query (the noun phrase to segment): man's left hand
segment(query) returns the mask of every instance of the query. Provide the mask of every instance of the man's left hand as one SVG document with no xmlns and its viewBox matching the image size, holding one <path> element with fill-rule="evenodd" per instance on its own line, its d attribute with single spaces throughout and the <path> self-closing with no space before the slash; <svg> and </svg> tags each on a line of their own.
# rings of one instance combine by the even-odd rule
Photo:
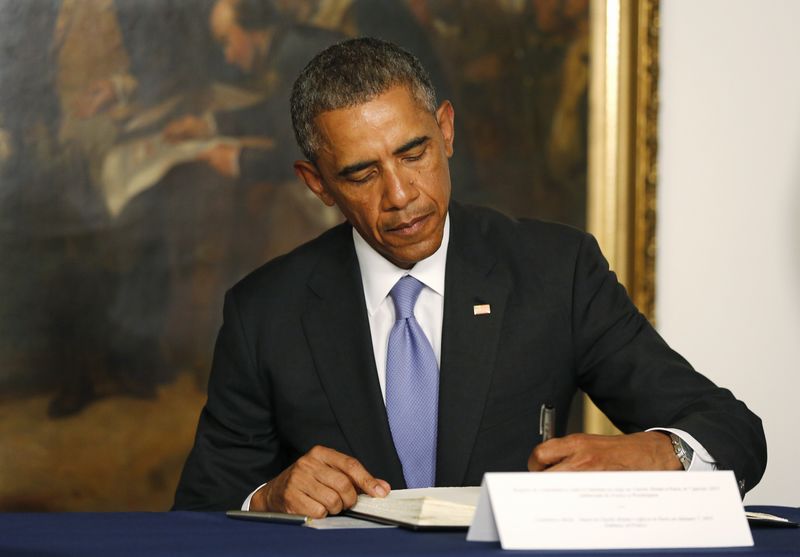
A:
<svg viewBox="0 0 800 557">
<path fill-rule="evenodd" d="M 572 434 L 564 437 L 551 439 L 535 447 L 528 459 L 528 470 L 533 471 L 597 471 L 620 470 L 682 470 L 682 465 L 675 455 L 669 436 L 655 431 L 622 435 L 608 435 Z"/>
</svg>

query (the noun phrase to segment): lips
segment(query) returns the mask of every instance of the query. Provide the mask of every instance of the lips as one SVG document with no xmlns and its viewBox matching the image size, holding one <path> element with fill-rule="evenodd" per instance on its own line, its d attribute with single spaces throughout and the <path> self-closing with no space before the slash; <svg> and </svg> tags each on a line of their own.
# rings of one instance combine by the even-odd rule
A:
<svg viewBox="0 0 800 557">
<path fill-rule="evenodd" d="M 396 233 L 406 235 L 414 234 L 424 226 L 424 224 L 429 218 L 431 214 L 425 214 L 411 219 L 387 228 L 388 232 Z"/>
</svg>

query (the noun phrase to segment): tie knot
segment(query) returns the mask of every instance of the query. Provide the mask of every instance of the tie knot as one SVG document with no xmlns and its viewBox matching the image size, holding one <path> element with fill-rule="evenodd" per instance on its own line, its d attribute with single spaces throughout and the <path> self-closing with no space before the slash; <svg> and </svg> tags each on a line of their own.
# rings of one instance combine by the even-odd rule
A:
<svg viewBox="0 0 800 557">
<path fill-rule="evenodd" d="M 397 282 L 390 292 L 395 307 L 396 315 L 396 320 L 406 319 L 412 316 L 414 307 L 418 297 L 424 285 L 421 282 L 409 275 L 406 275 Z"/>
</svg>

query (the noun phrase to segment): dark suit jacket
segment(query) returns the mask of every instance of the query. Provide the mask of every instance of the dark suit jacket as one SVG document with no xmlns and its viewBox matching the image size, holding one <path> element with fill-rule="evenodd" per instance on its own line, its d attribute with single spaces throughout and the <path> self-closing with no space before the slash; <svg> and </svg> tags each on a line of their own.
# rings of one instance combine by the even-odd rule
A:
<svg viewBox="0 0 800 557">
<path fill-rule="evenodd" d="M 513 220 L 486 209 L 462 207 L 454 203 L 450 208 L 451 234 L 447 260 L 440 382 L 439 422 L 436 484 L 442 486 L 478 485 L 485 471 L 525 471 L 529 453 L 539 441 L 538 414 L 542 402 L 559 408 L 557 430 L 563 432 L 569 403 L 577 387 L 585 390 L 618 427 L 628 433 L 656 426 L 680 428 L 690 433 L 710 451 L 722 468 L 730 468 L 752 488 L 761 477 L 766 463 L 765 440 L 759 419 L 726 390 L 718 388 L 670 349 L 632 304 L 590 235 L 564 226 L 529 220 Z M 373 356 L 360 274 L 349 225 L 345 223 L 253 272 L 227 293 L 223 325 L 218 338 L 206 405 L 200 417 L 195 445 L 187 461 L 176 495 L 176 509 L 237 509 L 252 490 L 274 476 L 317 443 L 356 457 L 369 471 L 397 488 L 405 487 L 402 472 L 392 441 Z M 474 304 L 491 304 L 491 314 L 473 316 Z"/>
</svg>

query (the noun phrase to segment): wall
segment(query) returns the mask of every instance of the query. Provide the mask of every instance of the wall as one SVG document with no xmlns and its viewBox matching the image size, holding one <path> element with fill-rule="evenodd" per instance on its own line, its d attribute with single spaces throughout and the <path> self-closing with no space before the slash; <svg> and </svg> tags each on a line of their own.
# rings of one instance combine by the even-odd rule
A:
<svg viewBox="0 0 800 557">
<path fill-rule="evenodd" d="M 658 328 L 672 346 L 717 383 L 728 387 L 763 419 L 769 447 L 769 464 L 763 481 L 748 496 L 745 502 L 800 506 L 800 483 L 798 476 L 800 428 L 800 150 L 800 79 L 797 57 L 800 52 L 800 1 L 667 0 L 661 3 L 661 94 L 658 214 L 657 303 Z"/>
</svg>

